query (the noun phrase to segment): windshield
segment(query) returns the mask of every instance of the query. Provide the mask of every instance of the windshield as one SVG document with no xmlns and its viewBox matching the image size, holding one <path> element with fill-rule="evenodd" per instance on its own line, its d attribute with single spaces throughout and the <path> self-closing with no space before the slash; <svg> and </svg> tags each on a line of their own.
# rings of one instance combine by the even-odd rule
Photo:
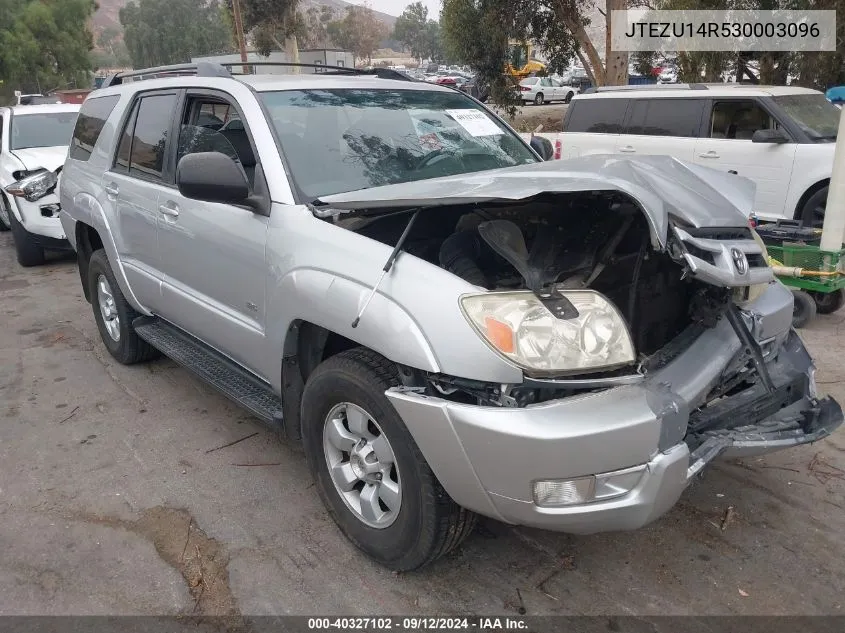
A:
<svg viewBox="0 0 845 633">
<path fill-rule="evenodd" d="M 299 192 L 310 200 L 328 195 L 385 185 L 506 167 L 539 161 L 521 140 L 474 102 L 460 93 L 415 90 L 341 89 L 268 92 L 261 95 L 277 133 L 284 154 Z"/>
<path fill-rule="evenodd" d="M 12 116 L 10 149 L 14 150 L 19 149 L 44 147 L 63 146 L 69 145 L 78 114 L 75 110 L 68 112 L 63 112 L 17 115 Z"/>
<path fill-rule="evenodd" d="M 802 94 L 800 95 L 776 96 L 774 100 L 811 138 L 819 140 L 836 140 L 839 120 L 841 111 L 832 104 L 821 94 Z"/>
</svg>

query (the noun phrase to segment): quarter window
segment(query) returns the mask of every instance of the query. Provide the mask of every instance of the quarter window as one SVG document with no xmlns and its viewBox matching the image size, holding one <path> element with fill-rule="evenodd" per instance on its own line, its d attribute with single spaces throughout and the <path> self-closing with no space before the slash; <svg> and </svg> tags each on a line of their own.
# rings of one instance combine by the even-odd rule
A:
<svg viewBox="0 0 845 633">
<path fill-rule="evenodd" d="M 81 107 L 75 126 L 69 150 L 69 157 L 83 162 L 88 160 L 108 118 L 119 100 L 119 95 L 89 99 Z"/>
<path fill-rule="evenodd" d="M 704 103 L 704 99 L 661 99 L 633 99 L 632 113 L 627 133 L 636 135 L 687 137 L 698 137 Z"/>
</svg>

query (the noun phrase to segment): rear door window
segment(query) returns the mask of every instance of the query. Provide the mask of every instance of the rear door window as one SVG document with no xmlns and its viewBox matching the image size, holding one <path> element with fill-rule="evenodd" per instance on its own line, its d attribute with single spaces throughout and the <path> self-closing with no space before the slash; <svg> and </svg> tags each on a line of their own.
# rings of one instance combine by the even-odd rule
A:
<svg viewBox="0 0 845 633">
<path fill-rule="evenodd" d="M 119 95 L 87 99 L 80 110 L 75 126 L 69 150 L 69 157 L 83 162 L 88 160 L 108 118 L 119 100 Z"/>
<path fill-rule="evenodd" d="M 602 98 L 598 99 L 584 99 L 575 101 L 569 106 L 570 112 L 567 121 L 565 132 L 582 133 L 599 133 L 618 134 L 622 132 L 624 121 L 629 100 L 621 98 Z"/>
<path fill-rule="evenodd" d="M 705 104 L 705 99 L 676 99 L 656 98 L 654 99 L 637 99 L 633 100 L 631 115 L 627 133 L 635 135 L 686 137 L 698 137 L 701 124 L 701 119 Z"/>
</svg>

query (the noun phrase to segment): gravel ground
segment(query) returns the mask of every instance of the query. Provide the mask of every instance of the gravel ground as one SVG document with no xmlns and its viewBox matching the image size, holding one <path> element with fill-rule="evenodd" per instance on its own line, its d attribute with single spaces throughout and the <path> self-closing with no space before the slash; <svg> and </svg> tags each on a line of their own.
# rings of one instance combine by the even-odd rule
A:
<svg viewBox="0 0 845 633">
<path fill-rule="evenodd" d="M 37 269 L 22 269 L 15 262 L 10 234 L 0 234 L 0 539 L 0 614 L 357 614 L 515 614 L 523 606 L 528 615 L 835 614 L 841 614 L 845 584 L 840 562 L 845 558 L 845 431 L 817 444 L 761 458 L 714 464 L 684 495 L 676 508 L 656 523 L 633 533 L 571 536 L 513 527 L 486 520 L 460 550 L 422 572 L 395 575 L 370 562 L 343 538 L 319 503 L 301 453 L 277 440 L 250 417 L 166 359 L 131 368 L 116 364 L 102 346 L 72 260 L 58 260 Z M 841 334 L 845 312 L 819 318 L 802 334 L 818 360 L 820 388 L 844 400 Z"/>
</svg>

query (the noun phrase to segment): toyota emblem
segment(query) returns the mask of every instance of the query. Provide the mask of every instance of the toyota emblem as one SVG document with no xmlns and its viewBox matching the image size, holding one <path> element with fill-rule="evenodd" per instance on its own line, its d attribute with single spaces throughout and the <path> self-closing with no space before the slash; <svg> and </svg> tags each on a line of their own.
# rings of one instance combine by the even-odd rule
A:
<svg viewBox="0 0 845 633">
<path fill-rule="evenodd" d="M 732 247 L 730 250 L 731 255 L 735 268 L 740 275 L 745 275 L 748 271 L 748 262 L 745 254 L 736 247 Z"/>
</svg>

